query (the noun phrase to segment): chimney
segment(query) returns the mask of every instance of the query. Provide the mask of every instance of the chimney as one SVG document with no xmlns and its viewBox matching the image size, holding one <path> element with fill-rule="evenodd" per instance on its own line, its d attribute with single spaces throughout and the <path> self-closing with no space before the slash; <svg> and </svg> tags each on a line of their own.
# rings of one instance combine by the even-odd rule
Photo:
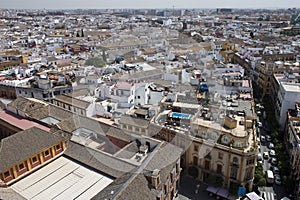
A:
<svg viewBox="0 0 300 200">
<path fill-rule="evenodd" d="M 147 177 L 147 179 L 155 189 L 158 189 L 158 187 L 160 183 L 160 171 L 159 169 L 155 169 L 149 173 Z"/>
</svg>

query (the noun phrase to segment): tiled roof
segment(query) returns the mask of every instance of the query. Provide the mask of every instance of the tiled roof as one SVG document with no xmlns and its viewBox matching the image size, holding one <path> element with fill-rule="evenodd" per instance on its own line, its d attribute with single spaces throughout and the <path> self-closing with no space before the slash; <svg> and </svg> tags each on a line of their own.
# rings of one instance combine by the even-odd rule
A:
<svg viewBox="0 0 300 200">
<path fill-rule="evenodd" d="M 90 102 L 85 101 L 74 98 L 71 97 L 73 96 L 65 95 L 58 95 L 60 96 L 56 96 L 55 100 L 71 105 L 84 109 L 86 109 L 90 104 Z"/>
<path fill-rule="evenodd" d="M 150 122 L 150 121 L 144 119 L 132 117 L 128 115 L 122 115 L 122 116 L 119 122 L 121 123 L 119 124 L 123 124 L 130 125 L 138 127 L 147 128 L 149 126 Z"/>
<path fill-rule="evenodd" d="M 78 161 L 93 168 L 114 178 L 119 177 L 126 173 L 131 171 L 136 168 L 136 166 L 117 158 L 102 152 L 98 151 L 92 149 L 76 143 L 70 141 L 67 146 L 67 148 L 64 154 L 69 157 Z"/>
<path fill-rule="evenodd" d="M 98 197 L 103 197 L 105 192 L 106 195 L 113 195 L 109 192 L 113 191 L 119 194 L 116 199 L 120 200 L 135 199 L 156 199 L 160 189 L 155 189 L 147 179 L 147 174 L 155 169 L 159 169 L 160 171 L 161 183 L 165 183 L 168 177 L 175 165 L 175 163 L 180 157 L 183 152 L 184 151 L 180 148 L 168 143 L 163 143 L 160 147 L 157 152 L 152 152 L 155 154 L 148 164 L 146 166 L 143 171 L 137 175 L 133 172 L 132 176 L 136 175 L 135 178 L 127 184 L 125 184 L 121 187 L 112 187 L 116 185 L 112 184 L 105 189 L 107 190 L 101 192 L 94 197 L 95 200 L 97 196 Z M 131 178 L 129 175 L 127 178 Z"/>
<path fill-rule="evenodd" d="M 46 104 L 38 102 L 39 101 L 32 101 L 26 98 L 23 97 L 19 97 L 13 101 L 7 105 L 9 106 L 7 107 L 11 107 L 23 112 L 26 113 L 30 111 L 32 112 L 32 111 L 40 109 L 46 106 Z"/>
<path fill-rule="evenodd" d="M 45 149 L 58 143 L 64 139 L 57 135 L 52 134 L 45 131 L 36 127 L 32 127 L 32 128 L 22 131 L 10 136 L 5 138 L 1 141 L 0 156 L 0 171 L 5 170 L 20 162 Z"/>
<path fill-rule="evenodd" d="M 57 124 L 61 129 L 67 132 L 71 133 L 77 129 L 80 128 L 85 128 L 93 131 L 96 133 L 100 133 L 102 134 L 107 132 L 110 127 L 110 126 L 100 122 L 87 117 L 77 115 L 73 115 L 73 116 Z"/>
</svg>

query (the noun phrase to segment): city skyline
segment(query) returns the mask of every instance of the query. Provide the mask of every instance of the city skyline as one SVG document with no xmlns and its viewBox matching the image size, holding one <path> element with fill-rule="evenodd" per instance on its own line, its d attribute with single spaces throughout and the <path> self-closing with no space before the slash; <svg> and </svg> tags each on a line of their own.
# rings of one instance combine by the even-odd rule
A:
<svg viewBox="0 0 300 200">
<path fill-rule="evenodd" d="M 295 8 L 293 7 L 300 8 L 300 2 L 296 0 L 272 0 L 263 2 L 258 0 L 246 0 L 237 4 L 237 0 L 227 0 L 219 1 L 221 0 L 201 1 L 193 0 L 185 1 L 179 0 L 167 1 L 163 1 L 156 0 L 149 2 L 134 0 L 128 1 L 114 0 L 110 1 L 106 1 L 102 0 L 97 2 L 89 0 L 85 1 L 75 0 L 71 2 L 67 1 L 62 2 L 57 0 L 49 1 L 50 2 L 35 0 L 29 0 L 25 2 L 20 0 L 15 0 L 11 1 L 6 1 L 2 2 L 0 8 L 9 9 L 104 9 L 131 8 L 135 9 L 146 8 L 218 8 L 222 7 L 229 8 Z"/>
</svg>

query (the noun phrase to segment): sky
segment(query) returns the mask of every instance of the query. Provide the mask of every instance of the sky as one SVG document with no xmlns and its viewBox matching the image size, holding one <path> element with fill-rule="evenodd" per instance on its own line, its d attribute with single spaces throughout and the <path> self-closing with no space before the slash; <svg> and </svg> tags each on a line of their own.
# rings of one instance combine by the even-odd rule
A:
<svg viewBox="0 0 300 200">
<path fill-rule="evenodd" d="M 23 9 L 77 9 L 81 8 L 94 9 L 119 8 L 174 8 L 195 8 L 295 8 L 300 8 L 300 0 L 0 0 L 0 8 Z"/>
</svg>

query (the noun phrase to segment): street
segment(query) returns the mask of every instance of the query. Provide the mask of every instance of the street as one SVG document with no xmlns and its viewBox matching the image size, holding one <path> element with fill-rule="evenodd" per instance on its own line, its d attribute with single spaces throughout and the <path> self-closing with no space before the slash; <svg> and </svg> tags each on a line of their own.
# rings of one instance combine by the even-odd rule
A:
<svg viewBox="0 0 300 200">
<path fill-rule="evenodd" d="M 284 193 L 284 189 L 282 185 L 270 184 L 268 182 L 266 187 L 259 187 L 260 195 L 261 196 L 266 200 L 274 200 L 283 198 L 285 196 Z M 266 133 L 266 131 L 264 127 L 267 127 L 268 125 L 263 118 L 264 117 L 260 117 L 259 121 L 263 124 L 261 129 L 260 127 L 260 133 L 259 137 L 261 137 L 261 135 L 265 136 L 265 137 L 271 133 Z M 268 141 L 267 140 L 264 142 L 261 141 L 260 146 L 260 151 L 259 153 L 263 154 L 264 152 L 268 152 L 271 150 L 266 146 L 268 145 Z M 262 162 L 263 170 L 265 172 L 270 169 L 271 164 L 270 163 L 270 157 L 267 159 L 263 158 L 263 164 Z M 273 137 L 272 140 L 274 139 Z M 278 153 L 277 151 L 276 154 Z"/>
</svg>

